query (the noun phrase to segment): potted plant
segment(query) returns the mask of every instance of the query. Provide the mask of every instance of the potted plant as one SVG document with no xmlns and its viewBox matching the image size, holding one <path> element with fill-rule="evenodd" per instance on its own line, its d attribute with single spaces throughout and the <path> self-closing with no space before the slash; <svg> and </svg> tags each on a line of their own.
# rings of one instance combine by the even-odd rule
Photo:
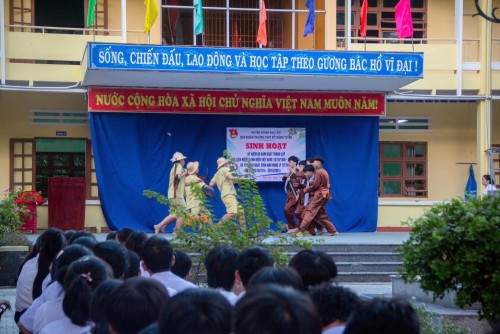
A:
<svg viewBox="0 0 500 334">
<path fill-rule="evenodd" d="M 27 238 L 19 233 L 20 229 L 23 224 L 25 217 L 29 218 L 32 214 L 24 207 L 16 204 L 20 192 L 13 193 L 5 190 L 0 199 L 0 286 L 14 286 L 17 278 L 17 270 L 24 258 L 31 248 L 31 244 Z"/>
</svg>

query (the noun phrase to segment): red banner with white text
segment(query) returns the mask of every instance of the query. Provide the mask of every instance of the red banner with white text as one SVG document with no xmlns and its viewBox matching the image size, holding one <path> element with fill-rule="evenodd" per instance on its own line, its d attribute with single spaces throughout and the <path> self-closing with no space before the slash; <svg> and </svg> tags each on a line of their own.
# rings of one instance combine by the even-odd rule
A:
<svg viewBox="0 0 500 334">
<path fill-rule="evenodd" d="M 277 92 L 235 91 L 185 90 L 133 89 L 109 88 L 88 88 L 88 110 L 92 112 L 119 112 L 197 114 L 231 114 L 254 115 L 319 115 L 336 116 L 340 115 L 381 116 L 385 115 L 385 93 L 343 93 L 315 92 Z"/>
</svg>

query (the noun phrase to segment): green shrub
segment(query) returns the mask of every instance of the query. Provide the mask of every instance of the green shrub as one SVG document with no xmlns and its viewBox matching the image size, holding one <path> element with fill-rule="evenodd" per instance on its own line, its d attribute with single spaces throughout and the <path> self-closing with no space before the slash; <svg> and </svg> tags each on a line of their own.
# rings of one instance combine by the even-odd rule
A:
<svg viewBox="0 0 500 334">
<path fill-rule="evenodd" d="M 16 204 L 15 201 L 18 197 L 19 192 L 13 193 L 5 191 L 0 199 L 0 240 L 5 234 L 9 233 L 14 232 L 19 230 L 23 223 L 22 219 L 22 215 L 25 211 Z"/>
<path fill-rule="evenodd" d="M 465 328 L 448 321 L 443 320 L 440 315 L 434 312 L 429 311 L 423 304 L 411 303 L 417 313 L 420 321 L 420 330 L 421 334 L 466 334 L 471 333 L 469 329 Z"/>
<path fill-rule="evenodd" d="M 30 250 L 33 246 L 33 245 L 26 236 L 18 233 L 7 233 L 0 237 L 0 246 L 28 246 Z"/>
<path fill-rule="evenodd" d="M 481 199 L 454 199 L 449 203 L 438 204 L 430 209 L 420 218 L 406 222 L 412 228 L 409 239 L 402 246 L 403 267 L 401 273 L 403 279 L 407 282 L 419 282 L 423 290 L 432 293 L 435 299 L 443 297 L 447 292 L 455 291 L 457 295 L 456 304 L 460 307 L 470 306 L 475 303 L 481 303 L 479 314 L 480 318 L 486 318 L 489 323 L 493 324 L 500 320 L 500 299 L 498 295 L 500 291 L 500 198 L 489 196 Z"/>
</svg>

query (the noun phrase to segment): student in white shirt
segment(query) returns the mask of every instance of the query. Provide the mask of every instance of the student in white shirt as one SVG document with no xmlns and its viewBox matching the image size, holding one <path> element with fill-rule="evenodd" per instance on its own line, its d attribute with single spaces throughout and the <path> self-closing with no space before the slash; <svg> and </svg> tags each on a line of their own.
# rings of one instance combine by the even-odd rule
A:
<svg viewBox="0 0 500 334">
<path fill-rule="evenodd" d="M 157 236 L 151 237 L 143 243 L 142 248 L 143 268 L 150 274 L 151 278 L 156 280 L 163 284 L 165 288 L 174 290 L 178 293 L 186 289 L 197 288 L 196 285 L 181 278 L 174 274 L 170 271 L 172 266 L 175 262 L 175 258 L 173 255 L 173 248 L 167 239 Z"/>
<path fill-rule="evenodd" d="M 484 187 L 483 196 L 491 196 L 497 193 L 498 191 L 490 175 L 483 175 L 482 178 L 482 184 Z"/>
<path fill-rule="evenodd" d="M 108 264 L 96 257 L 92 256 L 85 256 L 71 264 L 66 274 L 63 287 L 65 291 L 64 297 L 62 301 L 62 307 L 64 315 L 58 319 L 49 323 L 43 327 L 39 333 L 44 334 L 58 333 L 73 334 L 87 333 L 92 326 L 90 314 L 90 304 L 94 290 L 96 289 L 98 285 L 112 277 L 112 271 Z"/>
<path fill-rule="evenodd" d="M 22 332 L 26 334 L 33 333 L 34 331 L 34 323 L 36 314 L 39 308 L 43 306 L 46 302 L 53 302 L 62 297 L 64 292 L 62 285 L 65 274 L 69 265 L 81 257 L 93 254 L 87 248 L 79 245 L 73 245 L 64 249 L 55 261 L 51 270 L 51 274 L 47 276 L 55 281 L 50 284 L 42 291 L 42 295 L 34 300 L 32 304 L 21 317 L 17 324 Z"/>
<path fill-rule="evenodd" d="M 235 273 L 236 269 L 235 262 L 238 255 L 239 254 L 237 250 L 228 246 L 217 246 L 209 251 L 205 259 L 204 263 L 207 273 L 207 283 L 210 288 L 214 289 L 221 294 L 234 306 L 238 300 L 238 296 L 232 291 L 235 283 Z"/>
</svg>

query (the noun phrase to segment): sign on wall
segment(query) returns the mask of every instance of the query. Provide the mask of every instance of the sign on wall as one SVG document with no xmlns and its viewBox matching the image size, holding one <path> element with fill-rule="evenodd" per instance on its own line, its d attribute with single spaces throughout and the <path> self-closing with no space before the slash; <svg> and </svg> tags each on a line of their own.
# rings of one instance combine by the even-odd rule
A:
<svg viewBox="0 0 500 334">
<path fill-rule="evenodd" d="M 175 46 L 113 44 L 89 43 L 88 50 L 88 69 L 104 69 L 152 71 L 214 72 L 219 72 L 245 74 L 282 74 L 305 75 L 339 76 L 398 77 L 406 77 L 423 78 L 423 53 L 359 52 L 293 50 L 262 49 L 222 48 Z"/>
<path fill-rule="evenodd" d="M 226 129 L 227 135 L 227 150 L 230 156 L 236 160 L 237 166 L 236 174 L 247 174 L 248 160 L 253 166 L 257 181 L 282 181 L 282 177 L 289 172 L 288 167 L 288 157 L 295 156 L 302 160 L 306 159 L 306 128 L 237 128 L 229 127 Z"/>
<path fill-rule="evenodd" d="M 89 111 L 120 112 L 139 112 L 201 114 L 231 114 L 262 115 L 323 115 L 327 116 L 340 115 L 381 116 L 385 115 L 385 95 L 381 93 L 327 93 L 305 92 L 271 92 L 235 91 L 181 90 L 99 88 L 88 88 L 88 105 Z"/>
</svg>

